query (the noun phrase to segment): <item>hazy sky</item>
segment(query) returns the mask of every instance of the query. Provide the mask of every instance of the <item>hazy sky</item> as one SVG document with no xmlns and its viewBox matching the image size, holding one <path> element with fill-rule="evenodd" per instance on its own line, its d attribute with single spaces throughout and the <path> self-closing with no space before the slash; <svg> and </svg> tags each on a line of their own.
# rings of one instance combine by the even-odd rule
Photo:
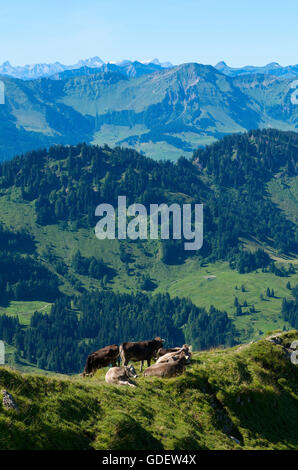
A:
<svg viewBox="0 0 298 470">
<path fill-rule="evenodd" d="M 298 63 L 297 53 L 298 49 L 298 0 L 122 0 L 52 0 L 47 2 L 40 0 L 0 0 L 0 63 L 8 59 L 13 65 L 22 65 L 26 63 L 49 62 L 59 61 L 68 64 L 73 64 L 80 59 L 97 55 L 104 60 L 135 59 L 149 59 L 157 57 L 162 61 L 169 60 L 175 64 L 193 61 L 213 65 L 222 59 L 232 66 L 241 66 L 249 64 L 262 65 L 275 60 L 283 65 Z"/>
</svg>

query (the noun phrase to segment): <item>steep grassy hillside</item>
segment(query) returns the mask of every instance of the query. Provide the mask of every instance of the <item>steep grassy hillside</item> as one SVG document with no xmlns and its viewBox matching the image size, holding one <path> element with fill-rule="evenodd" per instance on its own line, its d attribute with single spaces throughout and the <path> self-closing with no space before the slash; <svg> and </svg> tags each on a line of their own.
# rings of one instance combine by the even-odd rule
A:
<svg viewBox="0 0 298 470">
<path fill-rule="evenodd" d="M 0 449 L 123 449 L 128 450 L 143 449 L 147 450 L 172 449 L 298 449 L 298 369 L 290 361 L 281 346 L 289 347 L 293 340 L 298 338 L 298 331 L 291 331 L 280 336 L 282 345 L 265 340 L 231 349 L 195 353 L 191 364 L 183 376 L 166 380 L 141 377 L 137 379 L 138 387 L 133 389 L 108 385 L 104 383 L 105 370 L 101 370 L 91 379 L 61 376 L 48 377 L 35 375 L 21 374 L 6 367 L 0 367 L 0 388 L 10 392 L 20 412 L 5 409 L 0 404 Z"/>
<path fill-rule="evenodd" d="M 174 276 L 169 276 L 161 282 L 157 292 L 167 291 L 172 296 L 185 297 L 189 298 L 197 305 L 204 306 L 208 308 L 213 305 L 226 311 L 234 321 L 237 328 L 240 332 L 241 341 L 256 340 L 269 331 L 279 328 L 290 327 L 283 319 L 281 313 L 282 298 L 291 296 L 291 292 L 285 286 L 290 281 L 293 286 L 298 283 L 298 272 L 288 277 L 282 278 L 268 272 L 264 273 L 260 270 L 251 273 L 241 274 L 229 268 L 228 263 L 213 263 L 203 267 L 199 266 L 190 268 L 182 273 L 175 280 Z M 236 297 L 242 307 L 246 301 L 246 306 L 242 308 L 242 315 L 237 317 L 236 312 L 235 301 Z M 274 290 L 274 297 L 266 297 L 267 286 Z M 254 313 L 249 312 L 252 306 L 256 309 Z M 297 262 L 294 266 L 298 268 Z"/>
</svg>

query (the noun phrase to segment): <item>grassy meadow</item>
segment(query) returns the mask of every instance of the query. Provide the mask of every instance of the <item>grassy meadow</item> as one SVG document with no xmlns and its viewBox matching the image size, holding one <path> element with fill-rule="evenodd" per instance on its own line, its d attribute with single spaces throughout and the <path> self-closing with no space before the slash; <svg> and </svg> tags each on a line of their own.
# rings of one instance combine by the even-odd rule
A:
<svg viewBox="0 0 298 470">
<path fill-rule="evenodd" d="M 91 378 L 22 374 L 7 367 L 0 367 L 0 388 L 10 392 L 19 408 L 19 413 L 4 409 L 0 404 L 0 449 L 78 449 L 143 450 L 176 449 L 180 450 L 219 449 L 225 450 L 250 449 L 298 449 L 297 395 L 298 385 L 297 366 L 292 364 L 280 345 L 275 345 L 265 339 L 252 344 L 224 350 L 219 349 L 194 353 L 192 363 L 181 377 L 167 379 L 138 377 L 136 388 L 107 385 L 104 381 L 105 369 L 100 370 Z M 282 343 L 287 348 L 297 336 L 297 331 L 282 333 Z"/>
</svg>

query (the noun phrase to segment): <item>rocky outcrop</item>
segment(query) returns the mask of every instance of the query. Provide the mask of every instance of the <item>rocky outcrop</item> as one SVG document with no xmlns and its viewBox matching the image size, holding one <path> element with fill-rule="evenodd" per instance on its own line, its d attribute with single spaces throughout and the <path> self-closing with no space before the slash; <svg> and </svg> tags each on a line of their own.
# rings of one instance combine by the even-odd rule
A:
<svg viewBox="0 0 298 470">
<path fill-rule="evenodd" d="M 17 412 L 19 412 L 19 409 L 16 403 L 15 403 L 11 394 L 5 390 L 2 390 L 2 394 L 3 398 L 2 400 L 2 404 L 5 409 L 12 410 L 12 409 L 16 411 Z"/>
</svg>

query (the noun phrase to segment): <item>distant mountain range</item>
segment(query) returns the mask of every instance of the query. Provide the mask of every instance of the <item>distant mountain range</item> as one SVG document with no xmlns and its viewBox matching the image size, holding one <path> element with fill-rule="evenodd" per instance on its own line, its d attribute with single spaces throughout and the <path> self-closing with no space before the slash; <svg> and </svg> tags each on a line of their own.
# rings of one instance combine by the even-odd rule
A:
<svg viewBox="0 0 298 470">
<path fill-rule="evenodd" d="M 110 62 L 106 63 L 96 55 L 95 57 L 84 60 L 79 60 L 75 65 L 65 65 L 58 62 L 51 64 L 41 64 L 18 66 L 12 66 L 9 61 L 4 62 L 0 67 L 0 75 L 4 75 L 25 80 L 38 79 L 36 78 L 47 77 L 67 71 L 77 70 L 83 68 L 89 68 L 114 67 L 123 70 L 127 76 L 137 76 L 138 74 L 137 69 L 141 69 L 147 73 L 165 68 L 173 66 L 170 62 L 160 63 L 158 59 L 154 59 L 150 61 L 143 62 L 126 60 L 117 62 Z"/>
<path fill-rule="evenodd" d="M 79 60 L 75 65 L 65 65 L 58 62 L 50 64 L 38 64 L 19 66 L 12 66 L 9 61 L 4 62 L 0 67 L 0 75 L 4 75 L 25 80 L 35 79 L 43 77 L 57 76 L 66 71 L 76 71 L 80 70 L 105 68 L 115 71 L 120 71 L 129 77 L 135 77 L 166 68 L 174 67 L 171 62 L 160 62 L 157 58 L 146 61 L 137 61 L 125 60 L 113 62 L 104 62 L 100 57 L 96 56 L 83 60 Z M 255 73 L 268 74 L 290 78 L 298 77 L 298 65 L 281 66 L 275 62 L 270 63 L 264 66 L 246 66 L 239 68 L 229 67 L 223 60 L 215 65 L 215 68 L 226 75 L 233 76 Z"/>
<path fill-rule="evenodd" d="M 291 78 L 295 78 L 298 74 L 298 65 L 290 65 L 284 67 L 275 62 L 270 63 L 264 66 L 246 66 L 239 68 L 234 68 L 230 67 L 223 61 L 218 63 L 215 67 L 217 70 L 229 76 L 235 76 L 247 74 L 254 74 L 258 73 L 263 74 L 268 74 L 281 77 Z"/>
<path fill-rule="evenodd" d="M 22 80 L 2 75 L 1 79 L 5 86 L 5 104 L 0 106 L 0 159 L 8 159 L 16 154 L 53 144 L 73 144 L 84 141 L 89 143 L 130 146 L 157 159 L 176 159 L 182 155 L 191 155 L 194 149 L 212 142 L 224 135 L 256 128 L 272 127 L 283 130 L 298 130 L 298 106 L 293 99 L 295 79 L 286 75 L 277 76 L 267 73 L 237 73 L 232 69 L 234 76 L 230 76 L 214 67 L 193 63 L 171 66 L 153 61 L 146 63 L 125 61 L 119 64 L 100 64 L 99 57 L 80 64 L 78 69 L 58 70 L 49 77 L 29 80 Z"/>
</svg>

